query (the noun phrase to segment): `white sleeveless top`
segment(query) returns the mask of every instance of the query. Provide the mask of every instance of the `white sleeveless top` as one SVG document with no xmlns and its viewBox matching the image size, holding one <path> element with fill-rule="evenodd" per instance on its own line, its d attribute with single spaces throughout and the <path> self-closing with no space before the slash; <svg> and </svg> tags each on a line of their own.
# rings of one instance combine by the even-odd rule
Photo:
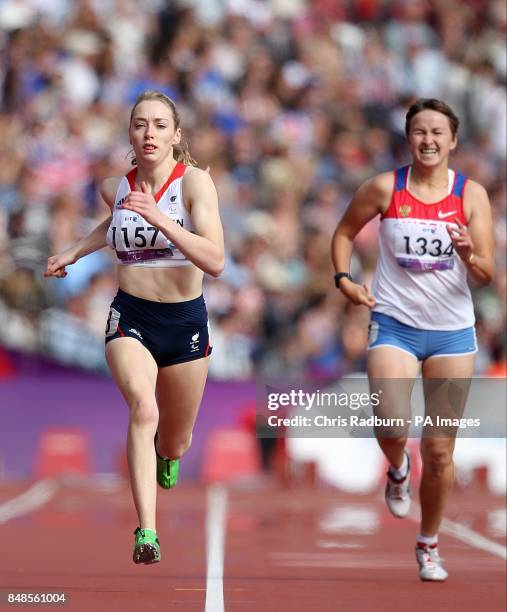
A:
<svg viewBox="0 0 507 612">
<path fill-rule="evenodd" d="M 111 222 L 107 234 L 107 244 L 116 251 L 119 265 L 124 265 L 158 267 L 170 267 L 192 265 L 191 261 L 158 229 L 148 224 L 142 216 L 129 210 L 120 208 L 127 195 L 135 189 L 135 180 L 137 173 L 137 167 L 124 176 L 121 180 L 116 193 Z M 186 167 L 183 163 L 177 163 L 170 176 L 158 193 L 153 196 L 159 209 L 172 220 L 188 231 L 194 231 L 191 217 L 184 204 L 182 192 L 182 182 Z"/>
<path fill-rule="evenodd" d="M 471 327 L 475 321 L 473 303 L 467 281 L 466 266 L 454 250 L 445 225 L 457 226 L 455 219 L 467 224 L 463 209 L 463 194 L 467 178 L 449 170 L 449 194 L 440 201 L 428 204 L 417 199 L 409 192 L 410 167 L 406 166 L 394 172 L 394 187 L 391 203 L 381 219 L 379 234 L 379 255 L 372 286 L 372 293 L 376 300 L 374 311 L 386 314 L 410 326 L 426 330 L 456 330 Z"/>
</svg>

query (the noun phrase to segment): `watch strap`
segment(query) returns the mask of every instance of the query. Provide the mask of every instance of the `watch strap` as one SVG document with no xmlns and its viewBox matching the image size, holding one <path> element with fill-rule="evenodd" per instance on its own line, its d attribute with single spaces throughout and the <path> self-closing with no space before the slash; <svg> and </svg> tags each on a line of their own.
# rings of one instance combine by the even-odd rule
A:
<svg viewBox="0 0 507 612">
<path fill-rule="evenodd" d="M 339 272 L 335 274 L 334 278 L 335 282 L 335 286 L 338 288 L 340 287 L 339 283 L 342 278 L 347 278 L 351 281 L 353 282 L 350 273 L 346 272 Z"/>
</svg>

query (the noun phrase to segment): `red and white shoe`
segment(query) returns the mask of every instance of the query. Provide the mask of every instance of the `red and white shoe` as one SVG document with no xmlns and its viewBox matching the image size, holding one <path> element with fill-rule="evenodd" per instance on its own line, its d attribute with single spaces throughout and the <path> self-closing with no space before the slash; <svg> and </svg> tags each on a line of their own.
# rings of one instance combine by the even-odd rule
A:
<svg viewBox="0 0 507 612">
<path fill-rule="evenodd" d="M 439 554 L 437 544 L 427 545 L 421 542 L 417 542 L 415 552 L 417 561 L 419 565 L 419 576 L 422 581 L 444 581 L 448 578 L 448 573 L 442 565 L 442 559 Z"/>
</svg>

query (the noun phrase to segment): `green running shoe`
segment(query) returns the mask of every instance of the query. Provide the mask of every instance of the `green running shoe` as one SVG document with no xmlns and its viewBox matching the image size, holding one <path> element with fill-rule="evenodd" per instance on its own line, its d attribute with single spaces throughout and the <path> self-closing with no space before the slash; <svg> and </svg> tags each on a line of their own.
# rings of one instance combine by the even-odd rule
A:
<svg viewBox="0 0 507 612">
<path fill-rule="evenodd" d="M 158 433 L 157 433 L 154 440 L 157 464 L 157 481 L 160 486 L 165 489 L 173 488 L 178 483 L 179 467 L 179 459 L 174 459 L 170 460 L 159 455 L 156 442 L 157 442 Z"/>
<path fill-rule="evenodd" d="M 151 529 L 142 529 L 138 527 L 134 532 L 135 540 L 133 555 L 133 561 L 137 564 L 151 564 L 159 562 L 161 559 L 160 546 L 156 532 Z"/>
</svg>

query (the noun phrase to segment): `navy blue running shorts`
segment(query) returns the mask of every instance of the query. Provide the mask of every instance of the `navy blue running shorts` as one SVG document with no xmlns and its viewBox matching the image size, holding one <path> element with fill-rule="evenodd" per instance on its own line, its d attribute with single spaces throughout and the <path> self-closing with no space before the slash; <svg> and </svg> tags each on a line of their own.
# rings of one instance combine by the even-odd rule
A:
<svg viewBox="0 0 507 612">
<path fill-rule="evenodd" d="M 159 367 L 164 367 L 197 359 L 208 356 L 211 352 L 207 312 L 203 295 L 190 301 L 165 303 L 150 301 L 129 294 L 119 289 L 111 305 L 107 322 L 105 336 L 106 344 L 116 338 L 128 337 L 136 339 L 151 353 Z"/>
</svg>

